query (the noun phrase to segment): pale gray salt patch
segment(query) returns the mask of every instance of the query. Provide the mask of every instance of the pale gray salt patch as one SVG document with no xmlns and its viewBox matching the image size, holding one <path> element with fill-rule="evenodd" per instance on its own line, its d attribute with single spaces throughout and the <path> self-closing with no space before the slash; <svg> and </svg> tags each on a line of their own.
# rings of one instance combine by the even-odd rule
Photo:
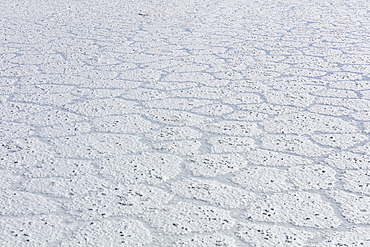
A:
<svg viewBox="0 0 370 247">
<path fill-rule="evenodd" d="M 248 163 L 248 159 L 239 154 L 233 153 L 235 154 L 209 154 L 195 155 L 187 159 L 188 163 L 185 164 L 186 168 L 192 172 L 196 176 L 213 177 L 230 173 L 237 171 L 242 167 L 246 166 Z"/>
<path fill-rule="evenodd" d="M 5 88 L 14 88 L 12 87 L 16 85 L 15 84 L 20 80 L 18 78 L 14 78 L 4 77 L 2 78 L 1 79 L 1 86 Z"/>
<path fill-rule="evenodd" d="M 246 122 L 238 121 L 229 121 L 223 120 L 225 121 L 220 121 L 199 126 L 200 129 L 207 132 L 223 135 L 240 136 L 257 136 L 261 134 L 262 132 L 257 123 Z"/>
<path fill-rule="evenodd" d="M 347 170 L 342 174 L 341 179 L 343 182 L 343 188 L 348 191 L 360 193 L 365 195 L 370 196 L 370 171 L 368 170 Z"/>
<path fill-rule="evenodd" d="M 194 82 L 177 82 L 157 81 L 159 82 L 155 82 L 148 84 L 143 85 L 146 89 L 165 90 L 165 91 L 172 90 L 188 89 L 196 87 L 198 87 L 198 83 Z"/>
<path fill-rule="evenodd" d="M 12 96 L 14 94 L 15 90 L 16 87 L 12 85 L 4 86 L 3 82 L 0 86 L 0 96 L 7 98 L 10 96 Z"/>
<path fill-rule="evenodd" d="M 185 72 L 198 73 L 195 71 L 203 71 L 208 69 L 209 67 L 208 65 L 198 64 L 183 64 L 172 67 L 173 71 L 174 70 L 178 73 Z M 190 54 L 185 54 L 188 55 Z"/>
<path fill-rule="evenodd" d="M 316 104 L 314 105 L 313 105 L 308 108 L 307 109 L 308 112 L 319 114 L 332 116 L 336 117 L 341 116 L 347 116 L 354 112 L 353 111 L 346 108 L 339 106 L 321 105 Z"/>
<path fill-rule="evenodd" d="M 192 110 L 192 112 L 196 113 L 201 114 L 212 116 L 221 116 L 233 112 L 233 108 L 227 105 L 221 104 L 211 104 L 203 106 L 202 106 Z"/>
<path fill-rule="evenodd" d="M 123 81 L 127 81 L 125 80 L 132 81 L 145 81 L 143 82 L 152 81 L 158 81 L 160 78 L 162 74 L 162 72 L 158 70 L 150 69 L 139 69 L 135 68 L 134 70 L 129 70 L 122 73 L 119 73 L 119 76 L 116 78 Z"/>
<path fill-rule="evenodd" d="M 213 137 L 208 140 L 208 143 L 211 144 L 211 152 L 214 153 L 242 153 L 250 151 L 251 149 L 255 147 L 255 143 L 253 139 L 248 137 L 238 137 L 216 136 L 218 137 Z"/>
<path fill-rule="evenodd" d="M 76 87 L 74 86 L 65 85 L 51 84 L 43 84 L 45 83 L 43 80 L 42 84 L 31 84 L 33 85 L 25 84 L 21 84 L 17 87 L 16 94 L 26 96 L 24 97 L 35 95 L 44 95 L 48 96 L 56 94 L 69 94 L 76 91 Z"/>
<path fill-rule="evenodd" d="M 254 149 L 249 152 L 245 154 L 245 156 L 248 160 L 251 163 L 256 165 L 271 166 L 291 167 L 291 166 L 311 164 L 313 161 L 310 159 L 301 157 L 297 155 L 278 152 L 268 150 L 258 149 Z"/>
<path fill-rule="evenodd" d="M 311 246 L 313 247 L 319 245 L 324 247 L 341 246 L 357 246 L 355 247 L 364 246 L 369 246 L 370 244 L 370 228 L 367 226 L 360 227 L 356 226 L 352 226 L 348 231 L 325 232 L 322 234 L 324 239 L 320 242 L 314 241 L 314 239 L 310 242 L 309 242 L 307 246 Z"/>
<path fill-rule="evenodd" d="M 347 149 L 351 147 L 368 139 L 369 138 L 365 135 L 359 134 L 353 133 L 355 134 L 318 134 L 314 135 L 311 137 L 314 141 L 323 145 L 329 146 L 331 147 L 343 149 Z"/>
<path fill-rule="evenodd" d="M 289 223 L 298 226 L 320 228 L 336 228 L 340 226 L 342 222 L 336 215 L 331 205 L 325 201 L 317 194 L 306 192 L 291 192 L 289 193 L 276 193 L 268 196 L 264 196 L 260 199 L 251 204 L 250 208 L 247 209 L 246 216 L 253 221 L 275 222 L 280 223 Z"/>
<path fill-rule="evenodd" d="M 321 91 L 316 92 L 312 93 L 317 96 L 326 97 L 344 98 L 357 98 L 357 94 L 353 91 L 346 90 L 330 89 L 326 89 Z"/>
<path fill-rule="evenodd" d="M 159 125 L 151 123 L 151 122 L 145 119 L 139 115 L 134 114 L 130 115 L 109 116 L 98 118 L 94 118 L 92 121 L 92 126 L 95 130 L 100 132 L 115 133 L 125 133 L 129 134 L 129 133 L 137 135 L 145 133 L 149 133 L 153 131 L 159 127 Z"/>
<path fill-rule="evenodd" d="M 361 80 L 363 76 L 362 75 L 358 73 L 344 72 L 334 72 L 334 73 L 322 77 L 323 80 L 332 81 L 339 81 L 343 80 L 345 81 L 349 80 L 352 81 Z"/>
<path fill-rule="evenodd" d="M 288 178 L 288 171 L 279 169 L 267 167 L 253 167 L 249 166 L 232 175 L 232 181 L 237 184 L 242 186 L 244 188 L 249 191 L 264 192 L 277 192 L 291 190 L 294 188 L 293 184 L 289 183 Z"/>
<path fill-rule="evenodd" d="M 221 87 L 220 88 L 214 87 L 201 86 L 201 87 L 194 88 L 181 90 L 171 91 L 170 93 L 171 97 L 188 97 L 202 99 L 217 99 L 219 100 L 224 99 L 230 97 L 233 93 L 232 91 Z"/>
<path fill-rule="evenodd" d="M 247 222 L 249 223 L 242 223 L 238 224 L 237 232 L 237 236 L 243 241 L 255 247 L 267 247 L 274 246 L 278 247 L 293 246 L 306 246 L 305 244 L 311 239 L 316 237 L 315 233 L 308 231 L 296 229 L 292 227 L 288 227 L 282 226 L 261 224 L 259 223 Z"/>
<path fill-rule="evenodd" d="M 368 80 L 364 80 L 356 81 L 347 80 L 345 81 L 333 81 L 335 82 L 328 83 L 329 87 L 333 88 L 351 90 L 366 90 L 370 89 L 370 83 Z"/>
<path fill-rule="evenodd" d="M 304 166 L 297 166 L 289 168 L 287 175 L 293 184 L 300 190 L 312 190 L 333 189 L 335 186 L 337 181 L 336 176 L 336 171 L 332 168 L 327 166 L 319 165 L 306 165 Z"/>
<path fill-rule="evenodd" d="M 265 98 L 266 98 L 267 102 L 274 104 L 283 105 L 285 105 L 297 107 L 307 107 L 313 103 L 315 98 L 315 97 L 305 92 L 293 91 L 287 91 L 283 90 L 285 91 L 267 91 L 263 93 Z"/>
<path fill-rule="evenodd" d="M 368 155 L 370 152 L 370 142 L 368 142 L 360 146 L 358 146 L 352 149 L 351 151 L 361 153 Z"/>
<path fill-rule="evenodd" d="M 127 91 L 124 89 L 119 88 L 111 89 L 100 89 L 94 88 L 96 89 L 86 88 L 78 88 L 72 92 L 73 95 L 81 97 L 87 99 L 92 99 L 107 98 L 111 98 L 119 96 L 125 93 Z M 122 82 L 119 83 L 123 84 Z"/>
<path fill-rule="evenodd" d="M 241 105 L 236 107 L 241 111 L 256 112 L 271 115 L 280 115 L 294 113 L 300 111 L 301 111 L 301 109 L 293 106 L 283 106 L 265 103 L 261 103 L 263 104 L 257 104 Z"/>
<path fill-rule="evenodd" d="M 51 128 L 54 126 L 62 126 L 68 123 L 87 121 L 88 119 L 87 117 L 79 115 L 74 113 L 52 109 L 44 109 L 44 110 L 37 112 L 34 113 L 30 116 L 25 116 L 19 119 L 19 121 L 26 122 L 31 125 L 39 127 L 43 127 L 47 126 L 47 127 Z"/>
<path fill-rule="evenodd" d="M 47 164 L 54 160 L 55 153 L 52 151 L 50 146 L 36 138 L 22 138 L 16 139 L 2 140 L 0 147 L 0 169 L 8 169 L 18 171 L 30 169 L 42 166 L 42 164 Z"/>
<path fill-rule="evenodd" d="M 0 216 L 20 216 L 25 215 L 44 214 L 48 214 L 60 211 L 60 205 L 56 202 L 44 196 L 37 194 L 33 194 L 25 192 L 19 191 L 6 190 L 2 190 L 0 193 Z"/>
<path fill-rule="evenodd" d="M 74 158 L 100 158 L 120 155 L 134 153 L 144 152 L 148 148 L 140 140 L 138 136 L 121 134 L 92 133 L 93 134 L 86 134 L 79 136 L 63 137 L 56 139 L 51 140 L 51 142 L 56 149 L 56 153 L 61 156 L 65 157 Z"/>
<path fill-rule="evenodd" d="M 262 56 L 257 58 L 258 62 L 255 64 L 253 66 L 254 69 L 259 69 L 269 71 L 285 71 L 290 68 L 290 65 L 284 63 L 280 63 L 280 62 L 279 60 L 275 60 L 275 59 L 279 59 L 283 60 L 285 58 L 283 57 Z M 279 61 L 279 62 L 273 62 L 273 60 L 278 61 Z"/>
<path fill-rule="evenodd" d="M 3 121 L 19 121 L 17 120 L 23 121 L 28 119 L 32 119 L 32 116 L 42 111 L 48 111 L 52 109 L 52 107 L 48 106 L 42 106 L 33 104 L 29 104 L 16 102 L 2 102 L 4 103 L 0 103 L 0 119 Z"/>
<path fill-rule="evenodd" d="M 245 121 L 260 121 L 264 119 L 268 118 L 268 114 L 252 111 L 244 110 L 246 111 L 235 111 L 223 117 L 228 120 Z"/>
<path fill-rule="evenodd" d="M 94 179 L 94 181 L 99 182 L 90 187 L 84 188 L 85 194 L 82 193 L 71 195 L 67 200 L 63 199 L 60 200 L 64 210 L 78 220 L 100 220 L 104 218 L 111 217 L 137 216 L 142 214 L 146 211 L 150 211 L 157 208 L 163 208 L 174 196 L 160 189 L 142 184 L 134 185 L 123 184 L 118 182 L 113 183 L 108 181 Z"/>
<path fill-rule="evenodd" d="M 87 174 L 85 175 L 75 176 L 67 178 L 63 177 L 52 177 L 30 178 L 25 180 L 20 183 L 20 187 L 23 191 L 49 196 L 61 198 L 66 198 L 78 196 L 86 196 L 92 192 L 98 191 L 99 186 L 103 186 L 108 187 L 109 183 L 98 178 L 93 175 Z"/>
<path fill-rule="evenodd" d="M 139 221 L 130 219 L 106 219 L 106 220 L 90 222 L 85 222 L 77 226 L 72 230 L 70 235 L 63 240 L 60 246 L 64 247 L 85 246 L 125 246 L 129 247 L 150 246 L 152 240 L 152 236 L 149 230 Z"/>
<path fill-rule="evenodd" d="M 370 65 L 362 64 L 345 64 L 347 65 L 342 65 L 342 69 L 349 72 L 358 73 L 368 74 L 370 71 Z"/>
<path fill-rule="evenodd" d="M 183 111 L 168 110 L 158 109 L 149 109 L 151 110 L 146 110 L 142 114 L 146 117 L 152 120 L 160 123 L 169 125 L 174 126 L 195 126 L 195 127 L 200 125 L 211 121 L 210 119 L 196 114 Z"/>
<path fill-rule="evenodd" d="M 222 100 L 224 103 L 236 105 L 243 104 L 253 104 L 262 103 L 264 100 L 258 94 L 242 92 L 243 93 L 238 93 L 234 92 L 230 97 L 225 98 Z"/>
<path fill-rule="evenodd" d="M 339 169 L 370 169 L 370 157 L 367 155 L 359 154 L 350 152 L 342 151 L 344 152 L 335 153 L 328 156 L 324 161 L 330 165 Z"/>
<path fill-rule="evenodd" d="M 123 62 L 116 64 L 110 66 L 110 70 L 113 71 L 117 72 L 121 72 L 137 68 L 138 66 L 134 63 L 129 62 L 125 61 L 127 62 Z"/>
<path fill-rule="evenodd" d="M 87 133 L 91 131 L 91 126 L 89 122 L 76 122 L 72 123 L 68 123 L 60 125 L 52 125 L 44 127 L 38 129 L 36 136 L 43 138 L 56 138 L 60 137 L 69 136 L 79 135 Z"/>
<path fill-rule="evenodd" d="M 303 68 L 291 67 L 283 70 L 285 75 L 294 76 L 299 76 L 314 77 L 318 77 L 326 75 L 327 73 L 326 71 L 314 70 L 311 69 L 313 68 Z"/>
<path fill-rule="evenodd" d="M 200 72 L 181 72 L 183 73 L 175 72 L 177 73 L 172 73 L 168 75 L 163 78 L 164 81 L 174 81 L 183 82 L 188 81 L 199 82 L 206 81 L 214 79 L 214 77 L 208 73 Z"/>
<path fill-rule="evenodd" d="M 233 237 L 232 237 L 218 233 L 215 233 L 211 235 L 202 235 L 198 234 L 191 237 L 184 237 L 177 241 L 173 243 L 173 246 L 178 247 L 189 247 L 210 246 L 216 246 L 231 247 L 235 247 L 237 246 Z"/>
<path fill-rule="evenodd" d="M 365 99 L 361 99 L 355 98 L 356 99 L 339 98 L 319 97 L 315 100 L 316 105 L 317 104 L 328 105 L 336 106 L 340 106 L 348 108 L 348 109 L 361 112 L 362 111 L 364 111 L 364 109 L 370 109 L 370 101 Z"/>
<path fill-rule="evenodd" d="M 370 111 L 366 111 L 366 108 L 365 111 L 361 111 L 350 114 L 350 117 L 352 117 L 356 120 L 365 121 L 369 121 L 370 119 Z"/>
<path fill-rule="evenodd" d="M 45 159 L 35 165 L 27 167 L 26 171 L 23 173 L 25 177 L 32 178 L 38 178 L 61 177 L 72 177 L 85 175 L 89 174 L 91 175 L 97 172 L 97 170 L 94 166 L 92 161 L 88 160 L 75 160 L 71 159 L 57 158 L 52 154 L 49 159 Z"/>
<path fill-rule="evenodd" d="M 363 195 L 359 195 L 339 190 L 332 190 L 326 192 L 329 196 L 335 200 L 340 206 L 340 211 L 344 218 L 350 222 L 356 224 L 369 224 L 370 212 L 369 208 L 370 202 L 370 197 Z"/>
<path fill-rule="evenodd" d="M 112 54 L 107 53 L 109 54 L 100 55 L 100 56 L 97 60 L 98 65 L 103 66 L 107 65 L 111 66 L 115 64 L 122 62 L 117 58 L 112 57 Z"/>
<path fill-rule="evenodd" d="M 285 63 L 291 63 L 295 64 L 311 62 L 318 64 L 325 63 L 325 61 L 322 57 L 314 56 L 308 56 L 301 54 L 297 55 L 291 56 L 284 60 Z"/>
<path fill-rule="evenodd" d="M 201 132 L 189 127 L 163 127 L 159 129 L 152 130 L 144 136 L 148 139 L 153 142 L 163 141 L 180 140 L 198 139 L 202 137 L 202 136 Z"/>
<path fill-rule="evenodd" d="M 75 103 L 63 105 L 64 109 L 84 116 L 93 117 L 99 117 L 124 114 L 133 113 L 137 107 L 135 102 L 129 101 L 117 98 L 111 98 L 109 99 L 97 99 L 81 101 Z"/>
<path fill-rule="evenodd" d="M 0 95 L 0 104 L 7 102 L 10 97 L 10 95 Z"/>
<path fill-rule="evenodd" d="M 12 140 L 31 136 L 35 133 L 34 128 L 24 123 L 20 123 L 4 121 L 0 121 L 0 142 L 4 143 L 5 140 Z"/>
<path fill-rule="evenodd" d="M 245 77 L 249 79 L 261 80 L 262 81 L 269 80 L 269 79 L 278 77 L 282 75 L 282 73 L 281 72 L 269 71 L 263 71 L 258 68 L 253 68 L 249 70 L 248 70 L 242 74 L 246 73 L 245 74 Z M 242 75 L 237 78 L 238 79 L 243 79 L 244 76 Z"/>
<path fill-rule="evenodd" d="M 48 246 L 57 245 L 61 242 L 71 229 L 71 225 L 66 223 L 66 220 L 70 220 L 69 217 L 50 214 L 51 215 L 43 215 L 8 218 L 0 218 L 0 241 L 3 246 Z"/>
<path fill-rule="evenodd" d="M 246 93 L 255 92 L 263 92 L 270 89 L 269 88 L 269 87 L 261 82 L 257 81 L 248 81 L 242 80 L 244 81 L 231 81 L 227 86 L 227 88 L 237 92 L 248 92 Z"/>
<path fill-rule="evenodd" d="M 96 94 L 91 91 L 84 91 L 81 96 L 89 98 L 96 98 L 92 96 L 95 95 L 99 97 L 100 98 L 105 98 L 109 95 L 112 95 L 114 98 L 120 92 L 132 89 L 136 89 L 144 83 L 143 81 L 127 81 L 123 79 L 115 78 L 116 79 L 110 78 L 112 79 L 107 79 L 89 80 L 81 85 L 90 89 L 88 90 L 97 90 Z M 116 88 L 113 90 L 107 88 L 109 88 Z M 78 95 L 80 94 L 79 92 Z"/>
<path fill-rule="evenodd" d="M 158 151 L 163 152 L 180 155 L 193 155 L 198 153 L 199 149 L 202 145 L 201 141 L 195 140 L 179 140 L 177 141 L 170 141 L 152 144 L 151 148 Z"/>
<path fill-rule="evenodd" d="M 99 162 L 100 172 L 104 178 L 111 180 L 114 182 L 120 182 L 128 184 L 144 182 L 150 184 L 156 184 L 164 182 L 178 175 L 180 171 L 179 165 L 182 163 L 183 159 L 177 156 L 171 154 L 153 153 L 142 153 L 144 154 L 128 155 L 119 155 L 109 159 L 105 159 Z"/>
<path fill-rule="evenodd" d="M 282 133 L 305 134 L 312 134 L 316 132 L 343 133 L 350 133 L 359 132 L 355 125 L 340 118 L 333 117 L 320 115 L 307 112 L 300 112 L 296 113 L 284 115 L 280 115 L 274 118 L 264 120 L 262 124 L 265 130 L 270 133 Z"/>
<path fill-rule="evenodd" d="M 40 73 L 39 68 L 38 66 L 32 65 L 22 65 L 21 69 L 20 70 L 19 66 L 15 66 L 5 69 L 0 70 L 0 77 L 16 77 L 23 76 L 25 77 L 34 75 Z"/>
<path fill-rule="evenodd" d="M 199 83 L 203 86 L 216 87 L 223 87 L 227 86 L 230 82 L 229 80 L 225 79 L 221 79 L 217 78 L 219 79 L 209 80 L 202 81 Z"/>
<path fill-rule="evenodd" d="M 22 181 L 23 177 L 16 174 L 16 172 L 8 169 L 0 169 L 0 190 L 5 191 L 10 191 L 13 189 L 19 189 L 18 184 Z"/>
<path fill-rule="evenodd" d="M 324 155 L 329 154 L 334 151 L 329 148 L 324 148 L 312 142 L 309 138 L 305 136 L 295 135 L 266 135 L 262 137 L 262 148 L 268 149 L 279 152 L 287 152 L 293 154 L 305 156 L 310 157 L 318 157 Z"/>
<path fill-rule="evenodd" d="M 21 102 L 37 104 L 46 105 L 60 106 L 62 105 L 71 103 L 77 100 L 79 100 L 79 97 L 73 96 L 72 94 L 66 93 L 43 93 L 31 94 L 25 93 L 27 94 L 16 94 L 12 95 L 12 101 L 18 102 L 17 101 Z"/>
<path fill-rule="evenodd" d="M 365 133 L 370 134 L 370 122 L 365 122 L 364 124 L 363 122 L 364 131 Z"/>
<path fill-rule="evenodd" d="M 341 53 L 341 51 L 337 49 L 335 49 L 324 47 L 317 47 L 311 46 L 309 47 L 308 47 L 301 49 L 304 54 L 310 56 L 323 56 L 340 55 Z"/>
<path fill-rule="evenodd" d="M 370 90 L 363 90 L 365 91 L 361 91 L 360 93 L 362 97 L 362 98 L 370 100 Z"/>
<path fill-rule="evenodd" d="M 185 198 L 194 199 L 207 202 L 215 206 L 226 208 L 245 208 L 250 202 L 250 201 L 255 199 L 255 195 L 253 193 L 245 191 L 242 189 L 221 183 L 216 181 L 201 179 L 192 178 L 190 179 L 183 179 L 175 182 L 170 185 L 171 191 L 180 196 Z"/>
<path fill-rule="evenodd" d="M 141 215 L 141 218 L 152 226 L 162 231 L 166 234 L 177 235 L 181 235 L 191 233 L 217 232 L 221 231 L 228 230 L 236 223 L 227 211 L 215 207 L 207 206 L 199 206 L 183 202 L 180 202 L 174 205 L 165 206 L 161 208 L 146 212 Z"/>
<path fill-rule="evenodd" d="M 194 99 L 180 98 L 167 98 L 165 99 L 153 100 L 145 102 L 142 103 L 143 107 L 150 108 L 164 109 L 181 110 L 190 110 L 194 108 L 210 104 L 213 102 L 209 100 Z"/>
<path fill-rule="evenodd" d="M 314 79 L 306 77 L 298 76 L 286 76 L 278 78 L 273 78 L 266 81 L 264 83 L 270 87 L 277 90 L 291 90 L 300 92 L 304 92 L 306 90 L 309 92 L 313 92 L 310 90 L 313 86 L 315 88 L 313 89 L 322 88 L 320 83 L 318 83 L 318 81 Z"/>
<path fill-rule="evenodd" d="M 147 100 L 149 101 L 159 99 L 163 99 L 169 97 L 169 93 L 168 92 L 150 89 L 142 88 L 136 88 L 138 89 L 129 90 L 120 96 L 123 97 L 121 98 L 132 100 Z"/>
<path fill-rule="evenodd" d="M 296 92 L 303 93 L 301 92 L 309 93 L 310 95 L 315 93 L 326 89 L 327 88 L 319 83 L 318 83 L 313 79 L 309 80 L 308 78 L 294 76 L 290 76 L 288 77 L 284 77 L 280 79 L 272 79 L 266 82 L 269 86 L 276 90 L 281 91 L 287 91 Z"/>
</svg>

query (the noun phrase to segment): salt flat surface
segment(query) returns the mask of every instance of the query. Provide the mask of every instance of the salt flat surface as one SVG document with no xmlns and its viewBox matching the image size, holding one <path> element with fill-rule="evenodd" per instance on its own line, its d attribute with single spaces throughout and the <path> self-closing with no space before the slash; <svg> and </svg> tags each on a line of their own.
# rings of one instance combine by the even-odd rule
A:
<svg viewBox="0 0 370 247">
<path fill-rule="evenodd" d="M 71 1 L 33 0 L 23 1 L 1 0 L 0 8 L 0 247 L 43 246 L 102 246 L 106 247 L 221 246 L 370 246 L 370 29 L 369 2 L 365 0 L 300 1 L 296 0 L 239 1 L 235 0 L 176 1 L 106 0 Z"/>
</svg>

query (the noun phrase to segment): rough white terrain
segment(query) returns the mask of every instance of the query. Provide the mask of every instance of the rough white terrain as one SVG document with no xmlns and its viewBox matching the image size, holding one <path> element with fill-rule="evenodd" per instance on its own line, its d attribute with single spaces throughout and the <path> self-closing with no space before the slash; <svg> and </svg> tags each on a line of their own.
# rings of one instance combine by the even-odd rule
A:
<svg viewBox="0 0 370 247">
<path fill-rule="evenodd" d="M 289 246 L 370 246 L 370 5 L 368 0 L 219 0 L 151 0 L 0 0 L 0 247 L 86 247 L 113 247 L 226 246 L 230 247 Z"/>
</svg>

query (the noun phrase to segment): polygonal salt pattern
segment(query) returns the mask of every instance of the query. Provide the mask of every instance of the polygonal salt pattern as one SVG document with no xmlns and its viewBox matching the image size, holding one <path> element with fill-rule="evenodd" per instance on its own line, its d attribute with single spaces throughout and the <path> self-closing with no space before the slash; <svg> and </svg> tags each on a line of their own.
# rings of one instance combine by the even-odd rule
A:
<svg viewBox="0 0 370 247">
<path fill-rule="evenodd" d="M 326 155 L 332 153 L 333 149 L 321 146 L 317 144 L 312 141 L 307 137 L 302 135 L 285 135 L 279 134 L 281 135 L 266 135 L 262 137 L 262 148 L 269 149 L 273 151 L 281 152 L 285 152 L 290 154 L 294 154 L 309 157 L 316 157 Z"/>
<path fill-rule="evenodd" d="M 243 208 L 247 206 L 251 200 L 252 200 L 256 197 L 253 193 L 249 193 L 241 189 L 231 186 L 217 182 L 209 180 L 197 179 L 185 179 L 183 180 L 177 181 L 171 184 L 171 190 L 176 194 L 182 197 L 196 199 L 209 202 L 210 204 L 222 207 L 223 208 Z"/>
<path fill-rule="evenodd" d="M 355 192 L 370 196 L 370 181 L 369 183 L 370 175 L 370 171 L 368 170 L 348 170 L 343 173 L 342 178 L 344 185 L 343 183 L 343 188 L 349 191 Z"/>
<path fill-rule="evenodd" d="M 253 148 L 255 147 L 255 142 L 252 138 L 246 137 L 240 137 L 217 136 L 218 137 L 214 137 L 210 138 L 208 142 L 211 146 L 211 152 L 214 153 L 244 153 L 249 151 Z"/>
<path fill-rule="evenodd" d="M 169 205 L 162 208 L 146 212 L 140 217 L 153 227 L 154 227 L 165 233 L 170 234 L 181 235 L 194 232 L 202 233 L 227 230 L 231 228 L 235 223 L 235 221 L 226 210 L 221 209 L 209 206 L 199 206 L 188 203 L 180 202 L 174 205 Z"/>
<path fill-rule="evenodd" d="M 315 234 L 309 231 L 299 230 L 282 226 L 271 225 L 267 225 L 255 223 L 250 222 L 250 223 L 238 225 L 238 229 L 237 233 L 238 237 L 244 241 L 252 246 L 258 247 L 269 246 L 302 246 L 306 244 L 309 240 L 314 238 Z"/>
<path fill-rule="evenodd" d="M 248 162 L 248 159 L 242 155 L 233 153 L 234 154 L 212 154 L 194 155 L 187 159 L 188 162 L 185 164 L 186 168 L 192 172 L 195 176 L 212 177 L 223 175 L 237 171 L 242 167 L 247 166 Z"/>
<path fill-rule="evenodd" d="M 307 192 L 291 192 L 289 193 L 276 193 L 269 196 L 265 196 L 252 203 L 250 208 L 246 211 L 246 217 L 253 221 L 289 223 L 297 226 L 301 226 L 317 228 L 339 228 L 342 222 L 335 213 L 330 203 L 326 201 L 318 194 Z"/>
<path fill-rule="evenodd" d="M 331 197 L 340 205 L 340 211 L 343 216 L 347 221 L 352 222 L 356 224 L 366 224 L 370 215 L 370 210 L 369 212 L 368 206 L 370 202 L 370 197 L 365 195 L 360 195 L 339 190 L 334 190 L 326 193 Z"/>
<path fill-rule="evenodd" d="M 342 133 L 354 133 L 359 130 L 353 125 L 339 118 L 337 118 L 315 114 L 303 112 L 298 113 L 291 114 L 285 115 L 280 115 L 273 119 L 268 119 L 263 122 L 264 128 L 267 132 L 274 133 L 283 133 L 288 134 L 292 133 L 297 134 L 313 134 L 317 132 Z"/>
<path fill-rule="evenodd" d="M 237 246 L 235 242 L 234 238 L 227 235 L 218 234 L 216 233 L 217 234 L 207 235 L 203 235 L 199 234 L 192 237 L 181 238 L 181 239 L 174 242 L 173 246 L 180 247 L 192 247 L 208 245 L 211 246 L 220 246 L 231 247 L 235 247 Z"/>
<path fill-rule="evenodd" d="M 215 246 L 300 246 L 305 247 L 370 246 L 370 174 L 370 57 L 367 1 L 264 1 L 145 1 L 141 0 L 39 1 L 8 1 L 1 1 L 0 68 L 0 246 L 9 247 L 57 246 L 126 247 Z"/>
<path fill-rule="evenodd" d="M 72 230 L 72 226 L 66 222 L 69 220 L 74 220 L 70 217 L 67 217 L 56 214 L 51 214 L 47 215 L 39 215 L 10 218 L 2 218 L 0 221 L 0 241 L 2 245 L 7 246 L 7 245 L 14 246 L 48 246 L 57 245 L 64 240 L 66 235 Z"/>
<path fill-rule="evenodd" d="M 100 174 L 107 179 L 116 182 L 121 182 L 125 184 L 139 183 L 142 182 L 151 184 L 155 184 L 164 182 L 167 180 L 177 176 L 180 172 L 180 165 L 183 160 L 181 157 L 175 155 L 162 153 L 142 153 L 144 154 L 123 155 L 116 157 L 102 159 L 96 163 Z"/>
<path fill-rule="evenodd" d="M 304 166 L 297 166 L 289 168 L 289 177 L 291 181 L 298 189 L 305 190 L 312 190 L 333 189 L 335 186 L 337 181 L 336 176 L 336 171 L 332 168 L 328 166 L 318 165 L 308 165 Z"/>
<path fill-rule="evenodd" d="M 234 183 L 238 184 L 244 188 L 251 191 L 266 192 L 273 192 L 286 191 L 290 190 L 294 188 L 292 184 L 288 180 L 289 175 L 287 171 L 282 169 L 266 167 L 246 167 L 246 168 L 235 174 L 232 179 Z"/>
<path fill-rule="evenodd" d="M 99 246 L 109 245 L 114 246 L 148 246 L 152 241 L 152 236 L 150 232 L 141 222 L 135 220 L 128 219 L 124 220 L 107 220 L 96 222 L 89 223 L 85 223 L 75 227 L 72 232 L 72 236 L 62 242 L 60 246 L 66 247 L 70 247 L 78 245 L 90 246 L 94 245 Z"/>
<path fill-rule="evenodd" d="M 90 133 L 78 136 L 64 137 L 52 140 L 52 145 L 57 146 L 58 150 L 57 154 L 64 157 L 77 158 L 99 158 L 117 156 L 117 155 L 126 154 L 136 153 L 145 151 L 147 149 L 146 145 L 141 142 L 138 136 L 125 134 L 117 134 L 103 133 Z"/>
</svg>

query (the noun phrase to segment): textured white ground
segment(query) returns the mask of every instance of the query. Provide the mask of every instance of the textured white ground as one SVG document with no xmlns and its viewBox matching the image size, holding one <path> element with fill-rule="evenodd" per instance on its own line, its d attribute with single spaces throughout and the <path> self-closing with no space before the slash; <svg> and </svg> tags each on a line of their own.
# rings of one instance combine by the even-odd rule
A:
<svg viewBox="0 0 370 247">
<path fill-rule="evenodd" d="M 34 246 L 91 247 L 140 246 L 154 247 L 172 246 L 370 246 L 370 27 L 369 2 L 365 0 L 302 1 L 298 0 L 267 1 L 231 0 L 177 1 L 111 0 L 66 1 L 42 0 L 0 0 L 0 247 Z"/>
</svg>

